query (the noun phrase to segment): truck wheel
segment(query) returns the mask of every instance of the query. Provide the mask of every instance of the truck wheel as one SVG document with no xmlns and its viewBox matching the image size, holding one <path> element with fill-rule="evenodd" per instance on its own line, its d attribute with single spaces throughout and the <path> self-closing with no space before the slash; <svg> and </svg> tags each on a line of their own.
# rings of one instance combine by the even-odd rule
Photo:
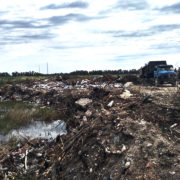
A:
<svg viewBox="0 0 180 180">
<path fill-rule="evenodd" d="M 155 79 L 155 86 L 158 87 L 159 85 L 159 83 L 158 79 Z"/>
<path fill-rule="evenodd" d="M 177 86 L 177 82 L 173 82 L 172 85 L 174 87 L 176 87 Z"/>
</svg>

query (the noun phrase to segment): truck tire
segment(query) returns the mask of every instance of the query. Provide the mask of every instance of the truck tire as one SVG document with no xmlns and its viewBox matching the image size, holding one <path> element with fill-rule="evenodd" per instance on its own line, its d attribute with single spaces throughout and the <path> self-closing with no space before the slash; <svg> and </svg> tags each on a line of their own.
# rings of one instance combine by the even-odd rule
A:
<svg viewBox="0 0 180 180">
<path fill-rule="evenodd" d="M 154 83 L 155 81 L 155 86 L 158 87 L 159 86 L 159 82 L 158 78 L 155 78 Z"/>
<path fill-rule="evenodd" d="M 177 81 L 176 81 L 172 83 L 172 87 L 176 87 L 177 85 Z"/>
</svg>

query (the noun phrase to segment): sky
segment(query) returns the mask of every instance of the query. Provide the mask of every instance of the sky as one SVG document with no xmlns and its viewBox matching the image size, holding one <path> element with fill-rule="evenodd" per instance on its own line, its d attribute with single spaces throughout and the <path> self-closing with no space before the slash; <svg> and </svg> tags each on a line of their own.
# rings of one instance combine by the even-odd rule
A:
<svg viewBox="0 0 180 180">
<path fill-rule="evenodd" d="M 28 71 L 39 71 L 46 74 L 46 67 L 48 62 L 49 69 L 49 73 L 69 72 L 77 70 L 107 70 L 130 69 L 138 69 L 150 60 L 167 60 L 168 64 L 172 64 L 176 68 L 180 66 L 180 1 L 176 0 L 84 0 L 82 1 L 58 0 L 0 0 L 0 72 L 12 72 L 17 71 L 21 72 Z"/>
</svg>

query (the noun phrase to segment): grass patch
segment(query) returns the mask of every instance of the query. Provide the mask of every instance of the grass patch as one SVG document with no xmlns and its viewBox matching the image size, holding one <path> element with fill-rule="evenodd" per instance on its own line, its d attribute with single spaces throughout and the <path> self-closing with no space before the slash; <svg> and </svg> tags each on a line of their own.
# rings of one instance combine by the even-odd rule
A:
<svg viewBox="0 0 180 180">
<path fill-rule="evenodd" d="M 21 102 L 20 103 L 14 102 L 1 102 L 0 105 L 0 134 L 4 134 L 4 135 L 11 131 L 11 130 L 18 129 L 21 127 L 25 127 L 27 126 L 34 121 L 39 121 L 50 122 L 50 121 L 58 119 L 58 113 L 52 108 L 48 108 L 46 107 L 42 109 L 43 108 L 37 107 L 33 107 L 33 105 L 26 104 Z"/>
<path fill-rule="evenodd" d="M 11 76 L 7 77 L 0 77 L 0 86 L 3 86 L 7 84 L 11 84 L 15 83 L 13 84 L 20 83 L 21 83 L 34 80 L 40 80 L 45 78 L 45 76 L 20 76 L 14 77 Z"/>
<path fill-rule="evenodd" d="M 32 115 L 32 118 L 37 121 L 41 121 L 48 122 L 58 119 L 59 113 L 52 108 L 42 108 L 44 109 L 39 108 L 35 110 Z"/>
</svg>

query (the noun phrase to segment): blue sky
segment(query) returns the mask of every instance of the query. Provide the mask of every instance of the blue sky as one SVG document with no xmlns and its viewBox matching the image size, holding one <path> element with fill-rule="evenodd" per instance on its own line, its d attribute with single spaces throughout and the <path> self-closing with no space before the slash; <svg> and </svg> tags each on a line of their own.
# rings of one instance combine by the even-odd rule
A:
<svg viewBox="0 0 180 180">
<path fill-rule="evenodd" d="M 54 0 L 55 1 L 47 0 L 0 0 L 0 64 L 0 72 L 27 71 L 39 71 L 39 65 L 41 72 L 46 73 L 46 64 L 48 61 L 50 73 L 59 72 L 68 72 L 76 70 L 121 69 L 126 69 L 139 68 L 150 60 L 167 60 L 169 64 L 173 64 L 176 68 L 180 66 L 180 1 L 176 0 L 110 0 L 88 0 L 84 1 Z"/>
</svg>

